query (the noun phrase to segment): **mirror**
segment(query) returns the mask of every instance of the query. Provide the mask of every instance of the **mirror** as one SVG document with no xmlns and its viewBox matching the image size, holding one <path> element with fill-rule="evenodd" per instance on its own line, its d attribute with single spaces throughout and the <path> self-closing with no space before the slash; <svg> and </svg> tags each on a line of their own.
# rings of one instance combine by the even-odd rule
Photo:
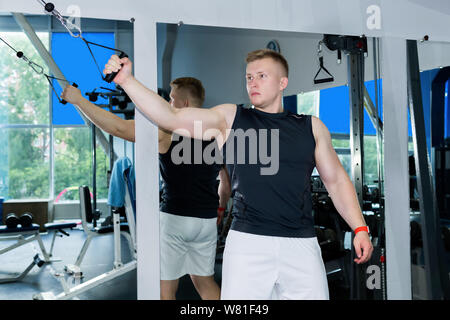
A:
<svg viewBox="0 0 450 320">
<path fill-rule="evenodd" d="M 231 103 L 252 109 L 246 89 L 245 70 L 247 53 L 257 49 L 268 48 L 280 51 L 289 63 L 289 83 L 284 92 L 283 107 L 293 113 L 313 115 L 320 118 L 330 130 L 334 148 L 348 175 L 352 175 L 352 157 L 350 127 L 350 102 L 348 54 L 342 50 L 341 56 L 323 43 L 324 35 L 320 34 L 284 32 L 158 23 L 157 28 L 158 76 L 158 92 L 167 96 L 171 89 L 170 81 L 182 77 L 193 77 L 201 81 L 206 91 L 203 107 L 208 108 L 225 103 Z M 377 231 L 382 229 L 380 217 L 383 213 L 382 202 L 383 195 L 382 114 L 381 83 L 379 68 L 379 49 L 375 52 L 379 39 L 370 38 L 365 41 L 368 50 L 364 56 L 363 80 L 366 88 L 360 98 L 365 101 L 362 125 L 364 152 L 359 154 L 363 158 L 364 183 L 359 186 L 365 218 L 374 235 L 374 244 L 382 235 Z M 314 170 L 311 180 L 313 210 L 316 230 L 327 272 L 331 299 L 350 299 L 349 259 L 351 246 L 350 231 L 343 220 L 338 215 L 316 170 Z M 214 280 L 220 287 L 225 242 L 232 223 L 233 196 L 227 203 L 224 219 L 217 229 L 217 242 L 214 269 Z M 200 299 L 199 294 L 188 275 L 183 272 L 176 293 L 177 299 Z M 382 287 L 368 291 L 373 299 L 382 299 Z M 380 257 L 380 249 L 374 255 L 374 261 Z M 196 181 L 183 181 L 186 185 Z M 164 189 L 164 180 L 161 185 Z"/>
<path fill-rule="evenodd" d="M 410 68 L 415 68 L 419 76 L 419 81 L 412 84 L 410 98 L 413 102 L 409 107 L 410 119 L 410 130 L 411 141 L 409 151 L 410 186 L 411 204 L 411 242 L 412 288 L 413 299 L 422 300 L 436 300 L 448 294 L 448 254 L 450 250 L 449 213 L 449 207 L 448 196 L 449 192 L 448 179 L 449 172 L 448 159 L 449 154 L 448 123 L 448 81 L 450 77 L 450 61 L 447 53 L 450 48 L 448 43 L 429 41 L 427 36 L 417 44 L 416 54 L 410 48 L 411 56 L 417 56 L 416 60 L 412 60 Z M 431 192 L 427 183 L 431 179 Z M 425 159 L 420 156 L 427 155 Z"/>
<path fill-rule="evenodd" d="M 79 298 L 112 299 L 136 299 L 136 261 L 133 255 L 135 235 L 121 240 L 119 232 L 114 238 L 111 200 L 118 207 L 124 206 L 123 194 L 109 193 L 111 183 L 118 185 L 122 172 L 118 176 L 113 169 L 116 160 L 126 157 L 134 164 L 134 143 L 115 137 L 100 129 L 100 122 L 96 129 L 86 124 L 87 117 L 76 109 L 71 103 L 63 104 L 61 100 L 62 90 L 67 83 L 76 83 L 83 99 L 92 104 L 88 107 L 110 113 L 123 120 L 134 119 L 134 107 L 119 88 L 102 80 L 101 71 L 114 51 L 94 44 L 124 50 L 132 60 L 134 53 L 132 22 L 79 18 L 75 14 L 65 18 L 82 30 L 83 38 L 90 42 L 89 46 L 79 38 L 73 37 L 54 15 L 25 15 L 18 13 L 2 13 L 0 17 L 0 89 L 0 141 L 2 148 L 0 159 L 0 197 L 4 199 L 3 208 L 3 224 L 8 213 L 22 214 L 25 209 L 33 214 L 33 223 L 37 224 L 40 231 L 48 231 L 42 237 L 45 245 L 39 253 L 40 260 L 45 261 L 51 251 L 63 261 L 52 263 L 52 269 L 62 272 L 67 265 L 74 265 L 83 272 L 83 279 L 67 278 L 67 285 L 76 288 L 79 284 L 112 270 L 114 266 L 123 265 L 129 271 L 120 281 L 116 279 L 125 269 L 110 278 L 120 290 L 91 290 L 78 291 Z M 67 228 L 66 221 L 80 221 L 80 197 L 79 186 L 89 186 L 90 197 L 85 198 L 92 208 L 89 222 L 96 224 L 96 230 L 86 221 L 73 230 L 61 229 L 72 237 L 52 238 L 58 229 L 47 229 L 46 222 L 55 222 L 60 227 Z M 40 294 L 44 290 L 53 292 L 55 296 L 63 291 L 60 282 L 49 274 L 42 282 L 30 282 L 26 290 L 29 297 Z M 33 260 L 32 252 L 27 253 L 26 247 L 22 247 L 24 254 L 12 253 L 9 257 L 2 254 L 0 258 L 13 266 L 16 273 L 21 261 Z M 113 237 L 119 245 L 125 240 L 121 255 L 114 255 Z M 4 299 L 14 298 L 11 294 L 14 290 L 2 290 L 6 295 Z M 90 238 L 103 232 L 105 236 L 96 238 L 89 246 Z M 39 212 L 36 208 L 36 203 L 43 203 L 46 207 Z M 125 222 L 126 212 L 122 209 L 121 219 Z M 19 300 L 24 297 L 24 292 L 17 292 Z M 85 255 L 80 251 L 84 242 Z M 98 289 L 100 282 L 93 286 Z M 17 285 L 13 283 L 4 286 Z"/>
</svg>

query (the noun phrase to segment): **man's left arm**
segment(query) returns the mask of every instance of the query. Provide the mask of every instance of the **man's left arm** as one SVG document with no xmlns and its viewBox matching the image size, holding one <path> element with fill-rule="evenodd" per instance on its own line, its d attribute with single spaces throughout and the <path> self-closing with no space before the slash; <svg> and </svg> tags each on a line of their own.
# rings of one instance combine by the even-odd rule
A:
<svg viewBox="0 0 450 320">
<path fill-rule="evenodd" d="M 316 167 L 337 211 L 351 228 L 353 230 L 359 227 L 366 226 L 357 197 L 355 189 L 347 173 L 340 162 L 332 145 L 331 137 L 327 128 L 320 119 L 312 116 L 312 128 L 316 144 L 315 153 L 315 157 Z M 364 231 L 360 231 L 355 235 L 353 243 L 357 257 L 354 261 L 359 264 L 367 262 L 370 258 L 373 251 L 373 247 L 368 233 Z"/>
</svg>

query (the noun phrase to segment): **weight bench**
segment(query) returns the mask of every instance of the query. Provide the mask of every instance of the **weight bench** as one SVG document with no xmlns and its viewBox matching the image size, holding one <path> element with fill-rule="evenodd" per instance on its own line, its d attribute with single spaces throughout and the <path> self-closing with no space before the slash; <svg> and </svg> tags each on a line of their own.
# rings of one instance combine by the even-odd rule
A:
<svg viewBox="0 0 450 320">
<path fill-rule="evenodd" d="M 32 263 L 20 274 L 16 274 L 5 278 L 0 278 L 0 284 L 14 282 L 22 280 L 31 270 L 35 266 L 41 267 L 46 263 L 54 261 L 55 260 L 51 260 L 54 240 L 58 232 L 68 235 L 64 230 L 65 229 L 76 227 L 76 223 L 47 223 L 45 226 L 48 231 L 54 231 L 55 233 L 52 242 L 50 253 L 49 254 L 46 250 L 39 232 L 40 228 L 39 224 L 33 224 L 29 227 L 23 227 L 9 228 L 6 226 L 0 226 L 0 241 L 17 241 L 17 242 L 0 250 L 0 255 L 10 251 L 33 241 L 37 241 L 41 250 L 44 259 L 40 260 L 39 254 L 34 255 Z"/>
<path fill-rule="evenodd" d="M 88 224 L 93 222 L 93 216 L 89 189 L 86 185 L 79 188 L 82 225 L 87 237 L 85 242 L 74 265 L 65 265 L 65 271 L 72 275 L 82 277 L 80 266 L 91 241 L 95 237 L 113 232 L 114 236 L 114 261 L 112 270 L 109 271 L 80 284 L 70 288 L 61 272 L 54 275 L 60 282 L 63 288 L 63 292 L 57 295 L 52 292 L 45 292 L 32 296 L 36 300 L 65 300 L 73 298 L 84 292 L 133 270 L 137 267 L 136 233 L 135 222 L 135 210 L 136 206 L 133 195 L 134 189 L 129 177 L 130 170 L 123 171 L 125 186 L 125 197 L 124 201 L 127 223 L 120 223 L 120 213 L 113 211 L 113 226 L 90 227 Z M 121 256 L 121 234 L 126 238 L 131 252 L 132 260 L 125 264 L 122 263 Z"/>
<path fill-rule="evenodd" d="M 49 257 L 52 257 L 52 254 L 56 237 L 59 234 L 61 234 L 61 237 L 65 235 L 65 236 L 69 236 L 71 235 L 64 230 L 67 229 L 72 229 L 76 227 L 77 227 L 77 223 L 73 222 L 56 222 L 51 223 L 47 223 L 44 225 L 45 229 L 49 232 L 53 232 L 53 234 L 49 255 Z"/>
<path fill-rule="evenodd" d="M 81 271 L 80 266 L 91 242 L 95 237 L 110 234 L 115 232 L 115 226 L 119 224 L 120 229 L 114 240 L 115 248 L 120 248 L 120 235 L 123 235 L 128 241 L 131 251 L 133 247 L 132 240 L 129 231 L 129 227 L 127 223 L 120 223 L 120 217 L 115 217 L 118 215 L 114 213 L 114 221 L 113 225 L 92 227 L 88 224 L 92 223 L 94 220 L 90 198 L 90 192 L 88 186 L 82 186 L 79 188 L 80 198 L 80 202 L 82 225 L 87 237 L 77 258 L 75 263 L 67 265 L 64 268 L 67 273 L 75 276 L 76 277 L 83 277 L 83 273 Z M 115 267 L 121 265 L 120 258 L 120 250 L 119 252 L 115 252 L 117 261 L 114 262 Z"/>
</svg>

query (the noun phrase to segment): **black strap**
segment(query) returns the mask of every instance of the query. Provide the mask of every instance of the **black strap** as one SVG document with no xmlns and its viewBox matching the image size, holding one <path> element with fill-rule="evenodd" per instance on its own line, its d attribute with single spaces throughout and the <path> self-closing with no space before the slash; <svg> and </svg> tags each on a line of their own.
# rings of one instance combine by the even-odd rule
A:
<svg viewBox="0 0 450 320">
<path fill-rule="evenodd" d="M 314 78 L 314 83 L 317 84 L 323 83 L 332 82 L 334 81 L 334 77 L 331 74 L 325 67 L 323 63 L 323 57 L 319 57 L 320 68 L 319 69 L 316 74 Z M 317 77 L 321 70 L 323 70 L 331 77 L 321 79 L 317 79 Z"/>
<path fill-rule="evenodd" d="M 52 90 L 55 94 L 59 102 L 64 105 L 68 102 L 63 99 L 60 99 L 60 98 L 57 93 L 50 79 L 58 80 L 66 82 L 70 84 L 70 82 L 64 79 L 53 77 L 55 76 L 50 76 L 44 73 L 44 74 L 48 81 L 50 86 L 51 86 Z M 73 82 L 72 85 L 73 86 L 76 88 L 78 88 L 78 86 L 77 84 Z"/>
<path fill-rule="evenodd" d="M 102 79 L 105 80 L 106 77 L 104 76 L 91 49 L 90 45 L 93 45 L 107 49 L 117 52 L 121 52 L 121 56 L 126 56 L 125 52 L 121 51 L 121 50 L 109 47 L 102 45 L 89 41 L 88 41 L 82 37 L 81 38 L 85 43 L 96 65 Z"/>
<path fill-rule="evenodd" d="M 23 59 L 37 74 L 41 75 L 41 74 L 45 76 L 52 90 L 55 94 L 60 103 L 65 104 L 63 105 L 67 104 L 67 101 L 63 100 L 64 99 L 61 100 L 54 87 L 51 80 L 50 79 L 60 80 L 65 82 L 70 83 L 70 82 L 64 79 L 57 78 L 53 76 L 47 75 L 47 74 L 43 72 L 43 67 L 37 64 L 29 59 L 24 55 L 22 51 L 18 51 L 3 39 L 0 36 L 0 40 L 5 43 L 8 47 L 14 51 L 19 59 Z M 71 84 L 75 87 L 79 86 L 75 83 Z"/>
</svg>

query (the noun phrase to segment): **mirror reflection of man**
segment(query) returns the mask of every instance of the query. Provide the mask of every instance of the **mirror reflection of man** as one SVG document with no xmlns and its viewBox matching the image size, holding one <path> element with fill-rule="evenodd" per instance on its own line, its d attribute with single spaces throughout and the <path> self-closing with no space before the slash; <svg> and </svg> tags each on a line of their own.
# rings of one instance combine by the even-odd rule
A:
<svg viewBox="0 0 450 320">
<path fill-rule="evenodd" d="M 283 90 L 288 86 L 288 63 L 281 54 L 266 49 L 248 53 L 246 73 L 247 91 L 254 109 L 247 109 L 231 104 L 222 104 L 209 109 L 188 108 L 178 109 L 172 107 L 154 92 L 142 85 L 131 73 L 132 62 L 127 58 L 121 59 L 117 55 L 112 56 L 105 67 L 104 74 L 118 72 L 114 81 L 124 89 L 140 111 L 159 126 L 171 131 L 182 129 L 195 139 L 202 139 L 204 134 L 214 132 L 222 152 L 230 139 L 236 139 L 230 134 L 235 130 L 279 130 L 279 171 L 271 176 L 260 175 L 261 164 L 236 163 L 236 154 L 230 160 L 226 154 L 226 161 L 231 177 L 233 197 L 233 222 L 227 237 L 223 259 L 221 299 L 270 299 L 275 296 L 281 299 L 329 299 L 327 279 L 319 245 L 315 233 L 311 209 L 310 178 L 312 171 L 316 167 L 336 209 L 355 233 L 353 244 L 356 252 L 356 264 L 365 263 L 370 259 L 373 249 L 368 230 L 358 202 L 355 189 L 333 148 L 329 131 L 319 118 L 311 116 L 297 115 L 282 109 Z M 194 123 L 201 121 L 203 131 L 194 130 Z M 249 157 L 249 147 L 247 143 L 245 153 Z"/>
<path fill-rule="evenodd" d="M 180 278 L 188 273 L 196 289 L 202 299 L 209 299 L 218 300 L 220 296 L 220 289 L 214 279 L 214 273 L 217 239 L 217 227 L 223 218 L 224 210 L 230 196 L 230 187 L 228 174 L 225 167 L 216 164 L 210 165 L 203 162 L 199 164 L 188 163 L 174 164 L 172 160 L 172 149 L 188 138 L 172 139 L 176 135 L 163 129 L 158 130 L 158 139 L 159 159 L 162 182 L 162 190 L 160 206 L 161 300 L 175 300 Z M 112 135 L 135 143 L 135 120 L 125 120 L 111 113 L 96 106 L 82 96 L 80 90 L 71 86 L 66 86 L 61 97 L 70 103 L 75 105 L 97 126 Z M 170 105 L 174 108 L 202 108 L 205 96 L 205 92 L 202 84 L 198 79 L 186 77 L 176 79 L 171 82 Z M 211 141 L 201 141 L 203 150 Z M 217 186 L 217 177 L 219 177 L 219 186 Z M 194 158 L 194 151 L 190 155 Z"/>
</svg>

